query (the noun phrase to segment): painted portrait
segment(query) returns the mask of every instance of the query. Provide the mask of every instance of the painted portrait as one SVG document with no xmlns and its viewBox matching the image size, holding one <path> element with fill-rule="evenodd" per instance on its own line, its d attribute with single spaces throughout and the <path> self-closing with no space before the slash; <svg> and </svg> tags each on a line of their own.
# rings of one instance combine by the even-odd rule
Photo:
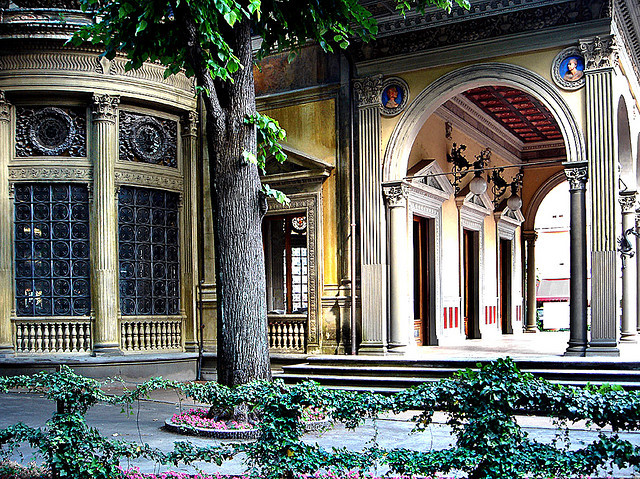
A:
<svg viewBox="0 0 640 479">
<path fill-rule="evenodd" d="M 390 84 L 383 89 L 382 96 L 382 103 L 385 108 L 391 110 L 399 108 L 403 104 L 404 94 L 404 90 L 401 85 L 395 84 Z"/>
<path fill-rule="evenodd" d="M 583 57 L 576 55 L 572 55 L 563 60 L 560 65 L 560 73 L 563 75 L 563 79 L 568 82 L 575 82 L 582 79 L 584 74 L 584 61 Z"/>
</svg>

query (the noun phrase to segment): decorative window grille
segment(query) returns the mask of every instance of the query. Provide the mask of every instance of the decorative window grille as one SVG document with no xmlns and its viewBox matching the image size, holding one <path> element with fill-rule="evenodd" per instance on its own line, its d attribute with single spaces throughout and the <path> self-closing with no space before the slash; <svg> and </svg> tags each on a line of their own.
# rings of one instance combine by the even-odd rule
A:
<svg viewBox="0 0 640 479">
<path fill-rule="evenodd" d="M 273 314 L 294 314 L 307 313 L 308 307 L 308 270 L 307 221 L 305 215 L 300 213 L 284 216 L 270 216 L 264 219 L 264 235 L 267 279 L 267 300 L 269 312 Z"/>
<path fill-rule="evenodd" d="M 178 194 L 159 190 L 121 186 L 119 194 L 119 254 L 121 311 L 123 315 L 179 315 L 179 296 L 180 291 L 179 272 L 178 209 Z"/>
<path fill-rule="evenodd" d="M 89 279 L 90 275 L 89 256 L 89 203 L 87 186 L 74 184 L 17 184 L 15 188 L 15 243 L 17 316 L 23 317 L 42 316 L 89 316 L 91 304 Z"/>
</svg>

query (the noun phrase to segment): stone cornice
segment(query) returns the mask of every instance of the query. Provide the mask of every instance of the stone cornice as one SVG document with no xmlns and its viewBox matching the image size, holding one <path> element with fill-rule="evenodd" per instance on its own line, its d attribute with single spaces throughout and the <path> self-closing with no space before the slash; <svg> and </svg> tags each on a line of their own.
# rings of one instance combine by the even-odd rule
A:
<svg viewBox="0 0 640 479">
<path fill-rule="evenodd" d="M 358 43 L 354 49 L 354 59 L 358 62 L 387 57 L 396 57 L 450 45 L 477 42 L 493 38 L 502 37 L 527 31 L 537 31 L 555 27 L 561 27 L 608 17 L 609 12 L 602 0 L 595 1 L 583 0 L 571 1 L 555 0 L 545 1 L 527 0 L 516 6 L 514 2 L 507 0 L 499 0 L 494 2 L 481 1 L 473 5 L 472 13 L 466 15 L 456 13 L 448 17 L 445 12 L 429 9 L 424 21 L 419 21 L 411 16 L 404 20 L 395 20 L 408 23 L 406 28 L 399 24 L 392 28 L 386 28 L 384 18 L 379 39 L 369 43 Z"/>
</svg>

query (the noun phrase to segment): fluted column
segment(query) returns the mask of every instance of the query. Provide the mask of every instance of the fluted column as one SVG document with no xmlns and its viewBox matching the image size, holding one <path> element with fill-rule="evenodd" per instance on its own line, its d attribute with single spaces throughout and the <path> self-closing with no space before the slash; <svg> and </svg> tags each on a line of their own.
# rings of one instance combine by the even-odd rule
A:
<svg viewBox="0 0 640 479">
<path fill-rule="evenodd" d="M 538 332 L 537 323 L 537 310 L 535 260 L 535 244 L 538 234 L 534 231 L 525 231 L 522 236 L 526 243 L 526 256 L 527 260 L 526 267 L 526 319 L 525 332 L 530 333 L 534 333 Z"/>
<path fill-rule="evenodd" d="M 585 68 L 587 147 L 587 155 L 591 182 L 592 222 L 592 234 L 591 269 L 592 273 L 591 304 L 591 335 L 587 355 L 618 356 L 617 339 L 617 324 L 618 310 L 616 289 L 617 263 L 616 240 L 617 235 L 616 222 L 616 206 L 617 176 L 613 100 L 615 96 L 613 90 L 614 70 L 617 60 L 617 50 L 614 36 L 608 36 L 580 41 L 580 49 L 585 58 Z"/>
<path fill-rule="evenodd" d="M 623 257 L 622 282 L 622 305 L 621 328 L 621 341 L 630 342 L 636 342 L 637 328 L 637 260 L 632 257 Z M 635 230 L 636 217 L 635 208 L 637 195 L 635 191 L 626 191 L 620 193 L 619 201 L 622 209 L 622 232 L 629 230 Z M 634 247 L 636 256 L 638 250 Z"/>
<path fill-rule="evenodd" d="M 199 339 L 197 335 L 196 314 L 196 295 L 195 291 L 197 264 L 197 241 L 196 220 L 197 216 L 196 153 L 197 125 L 197 114 L 194 110 L 182 118 L 182 159 L 184 182 L 184 199 L 182 211 L 183 213 L 181 233 L 182 293 L 181 303 L 185 318 L 184 334 L 186 351 L 197 351 Z"/>
<path fill-rule="evenodd" d="M 94 312 L 93 351 L 95 355 L 120 354 L 120 347 L 118 339 L 118 269 L 117 230 L 117 209 L 115 183 L 115 162 L 118 155 L 116 121 L 119 101 L 119 97 L 102 94 L 94 94 L 92 108 L 92 132 L 91 155 L 93 170 L 92 239 L 92 299 Z"/>
<path fill-rule="evenodd" d="M 353 86 L 358 109 L 358 144 L 360 225 L 361 265 L 361 295 L 362 341 L 358 352 L 366 354 L 384 354 L 387 349 L 387 336 L 386 241 L 385 214 L 382 193 L 382 164 L 380 150 L 380 99 L 382 80 L 380 75 L 355 81 Z"/>
<path fill-rule="evenodd" d="M 383 192 L 387 203 L 389 219 L 389 296 L 390 326 L 389 347 L 396 350 L 405 347 L 410 344 L 412 325 L 409 309 L 409 282 L 410 276 L 408 270 L 409 249 L 407 223 L 407 185 L 400 182 L 385 184 Z"/>
<path fill-rule="evenodd" d="M 0 91 L 0 355 L 13 354 L 13 349 L 11 315 L 13 301 L 12 286 L 12 258 L 11 201 L 9 196 L 8 167 L 11 146 L 10 137 L 10 104 L 6 101 L 4 91 Z"/>
<path fill-rule="evenodd" d="M 564 356 L 584 356 L 587 348 L 587 253 L 586 228 L 586 185 L 588 177 L 588 169 L 587 162 L 569 162 L 564 164 L 566 176 L 570 186 L 570 339 Z"/>
</svg>

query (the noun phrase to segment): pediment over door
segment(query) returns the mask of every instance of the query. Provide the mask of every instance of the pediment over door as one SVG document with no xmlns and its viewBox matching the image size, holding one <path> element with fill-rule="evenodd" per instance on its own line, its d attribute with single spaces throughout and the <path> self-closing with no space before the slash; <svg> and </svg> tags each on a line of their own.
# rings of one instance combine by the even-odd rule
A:
<svg viewBox="0 0 640 479">
<path fill-rule="evenodd" d="M 433 196 L 440 197 L 443 201 L 449 198 L 455 192 L 449 181 L 446 174 L 435 159 L 422 159 L 407 171 L 407 181 L 412 187 L 425 193 L 429 193 Z"/>
<path fill-rule="evenodd" d="M 287 158 L 284 163 L 280 163 L 273 157 L 267 158 L 265 169 L 267 174 L 262 177 L 263 181 L 271 185 L 278 184 L 284 184 L 309 181 L 314 180 L 321 181 L 328 177 L 334 167 L 331 163 L 311 155 L 287 145 L 283 145 L 283 150 L 287 154 Z"/>
</svg>

